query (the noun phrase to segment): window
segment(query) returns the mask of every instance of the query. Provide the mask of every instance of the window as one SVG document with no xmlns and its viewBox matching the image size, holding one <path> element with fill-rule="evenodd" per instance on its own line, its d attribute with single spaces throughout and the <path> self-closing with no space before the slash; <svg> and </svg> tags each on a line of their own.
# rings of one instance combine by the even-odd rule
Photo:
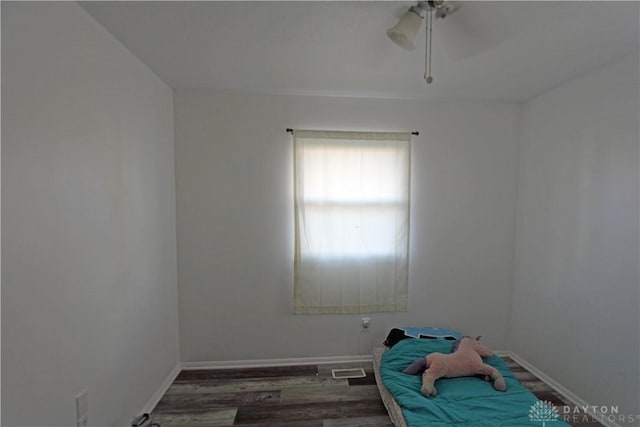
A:
<svg viewBox="0 0 640 427">
<path fill-rule="evenodd" d="M 391 311 L 407 311 L 408 267 L 410 134 L 389 133 L 294 131 L 295 215 L 295 249 L 294 312 L 301 314 L 356 313 Z"/>
</svg>

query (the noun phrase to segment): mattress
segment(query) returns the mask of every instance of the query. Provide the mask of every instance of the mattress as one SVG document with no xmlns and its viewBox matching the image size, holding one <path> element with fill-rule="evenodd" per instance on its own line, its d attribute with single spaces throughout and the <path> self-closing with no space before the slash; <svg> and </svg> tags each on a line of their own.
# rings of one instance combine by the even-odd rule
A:
<svg viewBox="0 0 640 427">
<path fill-rule="evenodd" d="M 381 359 L 383 355 L 388 349 L 387 347 L 374 347 L 373 358 L 374 374 L 376 382 L 380 395 L 392 422 L 397 427 L 407 427 L 407 425 L 402 414 L 401 408 L 386 388 L 380 376 L 380 371 Z"/>
<path fill-rule="evenodd" d="M 558 419 L 557 414 L 546 410 L 534 395 L 517 381 L 502 359 L 494 355 L 485 361 L 500 371 L 504 377 L 508 387 L 506 393 L 494 390 L 491 383 L 474 377 L 468 377 L 437 380 L 438 396 L 428 398 L 420 395 L 421 376 L 403 374 L 402 370 L 417 358 L 436 351 L 443 353 L 450 353 L 451 341 L 413 339 L 400 342 L 391 349 L 379 348 L 374 349 L 374 371 L 380 394 L 391 419 L 396 427 L 421 427 L 425 426 L 444 427 L 482 427 L 540 426 L 544 420 L 547 426 L 559 427 L 568 425 Z"/>
</svg>

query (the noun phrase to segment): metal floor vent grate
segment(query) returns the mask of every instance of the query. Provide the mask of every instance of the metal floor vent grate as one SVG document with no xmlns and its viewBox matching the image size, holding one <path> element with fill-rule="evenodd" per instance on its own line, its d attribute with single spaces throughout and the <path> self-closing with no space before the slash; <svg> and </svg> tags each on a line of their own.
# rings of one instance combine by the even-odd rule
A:
<svg viewBox="0 0 640 427">
<path fill-rule="evenodd" d="M 351 368 L 347 369 L 332 369 L 332 374 L 333 378 L 339 379 L 352 378 L 361 378 L 366 377 L 366 374 L 362 368 Z"/>
</svg>

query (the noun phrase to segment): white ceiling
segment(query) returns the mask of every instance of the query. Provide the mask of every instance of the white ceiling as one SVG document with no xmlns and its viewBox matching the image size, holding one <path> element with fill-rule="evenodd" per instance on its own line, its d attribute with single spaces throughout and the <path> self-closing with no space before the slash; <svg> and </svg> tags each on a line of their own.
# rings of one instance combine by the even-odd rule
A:
<svg viewBox="0 0 640 427">
<path fill-rule="evenodd" d="M 173 88 L 209 88 L 217 90 L 277 94 L 302 94 L 415 98 L 434 97 L 523 101 L 597 67 L 622 57 L 639 48 L 639 2 L 457 2 L 462 5 L 458 12 L 435 23 L 433 33 L 433 84 L 427 86 L 424 80 L 424 27 L 419 34 L 416 51 L 410 52 L 400 49 L 387 38 L 386 32 L 413 2 L 164 2 L 147 1 L 143 2 L 86 2 L 80 3 L 90 14 Z"/>
</svg>

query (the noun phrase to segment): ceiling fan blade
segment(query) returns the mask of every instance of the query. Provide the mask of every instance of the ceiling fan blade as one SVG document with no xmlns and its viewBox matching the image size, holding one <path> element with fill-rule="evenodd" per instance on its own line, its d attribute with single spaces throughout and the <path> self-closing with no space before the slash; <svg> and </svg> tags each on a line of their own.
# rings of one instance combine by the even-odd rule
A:
<svg viewBox="0 0 640 427">
<path fill-rule="evenodd" d="M 455 2 L 457 10 L 446 18 L 437 20 L 434 26 L 434 45 L 447 56 L 457 60 L 464 59 L 490 49 L 505 40 L 513 31 L 507 20 L 502 17 L 499 3 L 485 2 Z"/>
</svg>

